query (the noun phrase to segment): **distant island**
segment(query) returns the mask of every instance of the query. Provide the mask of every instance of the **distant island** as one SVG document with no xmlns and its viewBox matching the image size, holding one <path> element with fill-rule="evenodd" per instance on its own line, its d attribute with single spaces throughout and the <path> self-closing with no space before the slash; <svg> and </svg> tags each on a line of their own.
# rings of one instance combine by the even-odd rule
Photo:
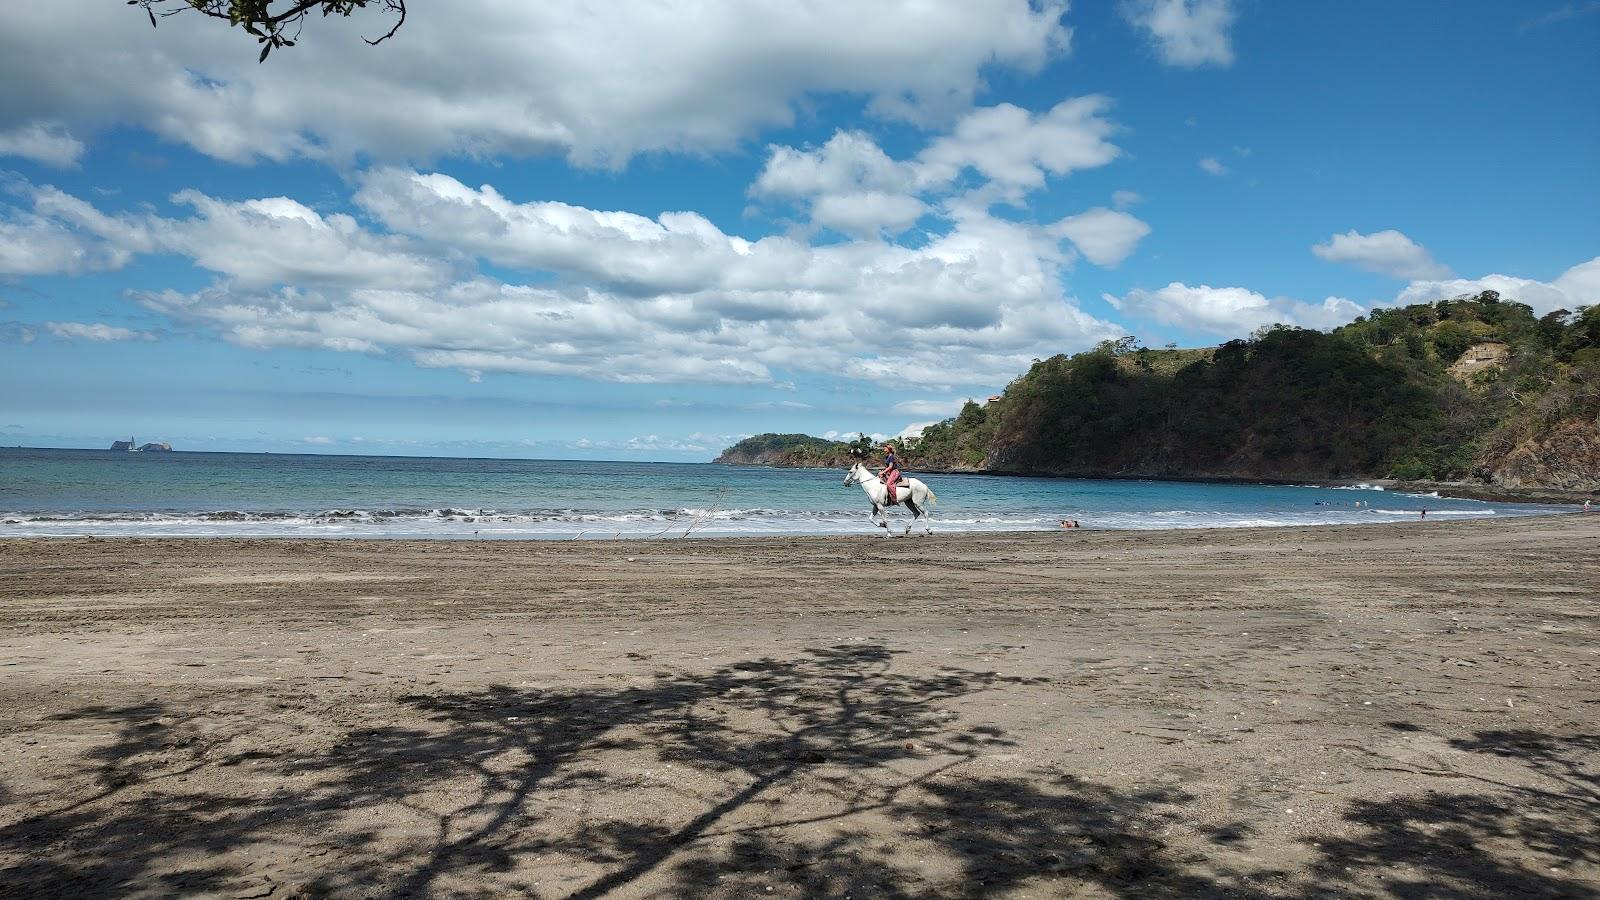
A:
<svg viewBox="0 0 1600 900">
<path fill-rule="evenodd" d="M 989 403 L 968 402 L 957 415 L 904 442 L 903 459 L 910 469 L 1097 477 L 1206 478 L 1325 481 L 1363 479 L 1465 483 L 1506 490 L 1600 491 L 1600 305 L 1535 316 L 1530 307 L 1487 291 L 1475 295 L 1372 312 L 1328 333 L 1279 325 L 1213 348 L 1163 350 L 1140 347 L 1133 337 L 1103 343 L 1090 351 L 1038 361 Z M 762 434 L 739 442 L 718 456 L 718 463 L 842 467 L 864 446 L 801 435 Z"/>
<path fill-rule="evenodd" d="M 171 452 L 173 448 L 169 442 L 148 442 L 142 445 L 136 446 L 134 440 L 131 436 L 127 441 L 114 441 L 109 450 L 116 451 L 139 452 Z"/>
</svg>

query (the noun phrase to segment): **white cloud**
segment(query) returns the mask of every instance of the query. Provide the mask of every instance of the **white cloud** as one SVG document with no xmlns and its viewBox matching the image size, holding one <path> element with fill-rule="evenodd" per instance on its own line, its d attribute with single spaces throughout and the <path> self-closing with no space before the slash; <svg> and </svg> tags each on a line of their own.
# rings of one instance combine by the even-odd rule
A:
<svg viewBox="0 0 1600 900">
<path fill-rule="evenodd" d="M 1103 115 L 1111 106 L 1108 98 L 1096 95 L 1068 99 L 1040 115 L 1007 103 L 973 110 L 959 120 L 950 133 L 933 139 L 913 160 L 894 160 L 864 133 L 840 131 L 820 148 L 769 147 L 769 158 L 751 191 L 753 196 L 796 200 L 809 206 L 812 223 L 858 237 L 892 236 L 908 229 L 931 210 L 923 198 L 969 189 L 962 176 L 975 172 L 982 184 L 948 206 L 984 209 L 1001 200 L 1019 205 L 1025 192 L 1044 188 L 1048 176 L 1064 177 L 1078 170 L 1103 166 L 1115 160 L 1122 151 L 1108 140 L 1119 128 Z"/>
<path fill-rule="evenodd" d="M 908 441 L 914 441 L 920 438 L 925 430 L 929 427 L 938 424 L 940 420 L 910 423 L 900 430 L 895 437 L 897 440 Z"/>
<path fill-rule="evenodd" d="M 1112 196 L 1113 206 L 1119 209 L 1124 209 L 1142 202 L 1143 198 L 1138 192 L 1127 190 L 1116 190 Z"/>
<path fill-rule="evenodd" d="M 919 416 L 939 416 L 943 418 L 947 418 L 958 413 L 968 398 L 942 398 L 940 399 L 920 399 L 903 401 L 894 405 L 893 412 L 901 414 Z"/>
<path fill-rule="evenodd" d="M 1519 26 L 1519 31 L 1527 31 L 1591 15 L 1600 14 L 1600 0 L 1584 0 L 1584 2 L 1568 2 L 1557 8 L 1543 13 L 1523 21 Z"/>
<path fill-rule="evenodd" d="M 0 224 L 0 274 L 78 274 L 86 271 L 122 268 L 137 254 L 170 253 L 186 256 L 202 268 L 231 277 L 239 286 L 256 287 L 280 283 L 411 288 L 443 283 L 453 268 L 446 260 L 414 253 L 407 239 L 364 231 L 348 214 L 324 216 L 292 199 L 281 197 L 232 202 L 219 200 L 195 191 L 182 191 L 170 199 L 195 211 L 193 216 L 173 218 L 148 214 L 106 215 L 84 200 L 50 187 L 24 188 L 33 210 L 14 215 Z"/>
<path fill-rule="evenodd" d="M 917 176 L 913 166 L 893 160 L 865 133 L 840 131 L 822 147 L 806 151 L 782 146 L 769 147 L 769 158 L 751 191 L 752 195 L 808 201 L 813 223 L 858 237 L 873 237 L 885 232 L 893 236 L 911 227 L 928 209 L 915 195 Z"/>
<path fill-rule="evenodd" d="M 1214 176 L 1222 176 L 1227 174 L 1231 171 L 1227 167 L 1214 157 L 1207 157 L 1199 160 L 1198 165 L 1203 171 Z"/>
<path fill-rule="evenodd" d="M 302 347 L 402 356 L 423 366 L 455 368 L 473 377 L 494 371 L 551 374 L 624 382 L 763 383 L 785 388 L 775 370 L 802 371 L 930 390 L 1004 382 L 1036 356 L 1087 345 L 1119 329 L 1084 313 L 1063 290 L 1062 275 L 1074 256 L 1047 229 L 962 208 L 912 248 L 875 239 L 819 244 L 780 235 L 753 241 L 725 233 L 698 213 L 678 212 L 649 217 L 540 201 L 516 203 L 489 186 L 474 189 L 443 175 L 379 169 L 363 181 L 355 200 L 386 232 L 380 233 L 342 213 L 325 215 L 287 198 L 228 201 L 189 191 L 173 197 L 182 214 L 106 213 L 81 199 L 50 188 L 25 188 L 34 205 L 7 220 L 31 235 L 61 242 L 60 252 L 23 257 L 27 271 L 69 271 L 120 266 L 138 254 L 177 254 L 218 275 L 210 286 L 194 291 L 149 291 L 135 295 L 144 306 L 247 347 Z M 480 272 L 479 258 L 513 274 L 491 277 Z"/>
<path fill-rule="evenodd" d="M 849 442 L 856 440 L 863 433 L 857 430 L 829 430 L 820 435 L 823 439 Z M 881 443 L 887 441 L 891 436 L 883 433 L 873 432 L 864 434 L 869 440 L 875 443 Z"/>
<path fill-rule="evenodd" d="M 1429 302 L 1489 290 L 1497 291 L 1504 299 L 1526 303 L 1541 315 L 1562 308 L 1572 310 L 1579 306 L 1600 304 L 1600 256 L 1567 269 L 1551 283 L 1512 276 L 1493 274 L 1474 279 L 1416 280 L 1400 292 L 1395 301 L 1397 305 Z"/>
<path fill-rule="evenodd" d="M 63 224 L 29 214 L 15 214 L 9 217 L 0 217 L 0 275 L 78 274 L 83 272 L 119 268 L 129 257 L 125 254 L 117 254 L 108 248 L 88 246 L 82 238 Z"/>
<path fill-rule="evenodd" d="M 924 0 L 815 0 L 805 3 L 663 3 L 656 0 L 614 0 L 599 15 L 586 0 L 479 0 L 412 4 L 406 26 L 381 47 L 366 47 L 359 38 L 381 26 L 371 14 L 317 20 L 298 44 L 259 66 L 247 36 L 195 15 L 173 16 L 153 30 L 137 9 L 108 9 L 95 0 L 59 0 L 46 4 L 0 4 L 0 83 L 29 86 L 0 100 L 0 132 L 58 122 L 79 136 L 117 125 L 140 127 L 225 160 L 312 158 L 414 160 L 450 155 L 489 156 L 560 152 L 579 165 L 621 165 L 638 152 L 727 150 L 766 127 L 790 125 L 798 103 L 819 95 L 863 96 L 880 116 L 944 122 L 969 105 L 991 66 L 1033 72 L 1068 47 L 1064 0 L 966 0 L 929 9 Z"/>
<path fill-rule="evenodd" d="M 1100 266 L 1115 267 L 1132 254 L 1140 240 L 1151 232 L 1149 225 L 1128 213 L 1097 207 L 1080 214 L 1061 220 L 1050 227 L 1051 233 L 1063 236 L 1070 240 L 1089 261 Z"/>
<path fill-rule="evenodd" d="M 769 158 L 752 189 L 752 193 L 797 197 L 871 190 L 908 194 L 914 187 L 918 176 L 912 167 L 892 159 L 865 133 L 853 131 L 839 131 L 822 147 L 810 151 L 775 145 L 769 148 Z"/>
<path fill-rule="evenodd" d="M 714 449 L 709 445 L 693 439 L 687 440 L 672 438 L 664 438 L 654 434 L 642 436 L 636 436 L 620 442 L 604 441 L 596 442 L 598 446 L 634 451 L 708 452 Z"/>
<path fill-rule="evenodd" d="M 1078 170 L 1107 165 L 1122 153 L 1109 139 L 1119 128 L 1103 115 L 1112 104 L 1108 97 L 1092 95 L 1064 100 L 1044 114 L 1035 114 L 1009 103 L 975 110 L 960 119 L 951 133 L 934 141 L 918 155 L 923 182 L 940 184 L 952 181 L 968 168 L 999 185 L 1020 189 L 1043 188 L 1047 175 L 1064 176 Z"/>
<path fill-rule="evenodd" d="M 79 340 L 99 343 L 133 341 L 153 341 L 157 339 L 156 334 L 100 323 L 62 322 L 53 321 L 44 323 L 46 329 L 53 335 L 64 340 Z"/>
<path fill-rule="evenodd" d="M 173 201 L 194 208 L 195 216 L 179 220 L 154 220 L 149 224 L 161 248 L 190 256 L 200 267 L 227 275 L 243 286 L 259 286 L 282 282 L 403 288 L 431 285 L 443 279 L 451 268 L 440 260 L 413 253 L 404 239 L 375 235 L 362 229 L 351 216 L 340 214 L 324 216 L 294 200 L 280 197 L 234 202 L 221 201 L 195 191 L 177 193 Z"/>
<path fill-rule="evenodd" d="M 1232 337 L 1242 336 L 1263 325 L 1282 324 L 1325 329 L 1346 323 L 1365 311 L 1362 306 L 1344 298 L 1328 297 L 1320 304 L 1310 304 L 1286 298 L 1269 298 L 1259 293 L 1238 287 L 1191 286 L 1175 281 L 1156 291 L 1135 289 L 1121 298 L 1106 293 L 1102 298 L 1119 310 L 1136 316 L 1147 317 L 1163 324 Z"/>
<path fill-rule="evenodd" d="M 1167 65 L 1190 68 L 1206 65 L 1229 66 L 1235 61 L 1229 32 L 1237 16 L 1232 0 L 1125 0 L 1121 5 L 1122 16 L 1151 39 L 1162 61 Z"/>
<path fill-rule="evenodd" d="M 15 156 L 62 168 L 76 166 L 85 149 L 84 144 L 69 134 L 58 124 L 35 122 L 0 132 L 0 156 Z"/>
<path fill-rule="evenodd" d="M 307 444 L 318 445 L 330 445 L 335 442 L 330 437 L 319 435 L 315 436 L 308 436 L 303 438 L 303 442 Z"/>
<path fill-rule="evenodd" d="M 812 208 L 812 218 L 815 223 L 847 234 L 863 237 L 876 235 L 880 233 L 899 234 L 914 225 L 927 211 L 926 205 L 914 197 L 878 192 L 864 192 L 851 194 L 818 197 Z"/>
<path fill-rule="evenodd" d="M 1326 261 L 1352 264 L 1364 270 L 1401 279 L 1438 279 L 1450 276 L 1449 268 L 1436 262 L 1426 249 L 1399 231 L 1391 229 L 1363 235 L 1353 229 L 1345 234 L 1335 234 L 1326 241 L 1312 246 L 1313 254 Z"/>
<path fill-rule="evenodd" d="M 81 199 L 49 187 L 17 189 L 32 205 L 0 221 L 25 239 L 0 250 L 0 266 L 30 274 L 120 267 L 139 254 L 177 254 L 218 277 L 201 290 L 139 292 L 142 305 L 249 347 L 300 347 L 403 356 L 424 367 L 455 368 L 475 381 L 492 372 L 547 374 L 626 382 L 758 383 L 793 389 L 774 372 L 801 371 L 936 391 L 1004 382 L 1037 356 L 1085 346 L 1121 330 L 1084 313 L 1064 291 L 1061 276 L 1080 255 L 1105 266 L 1124 260 L 1150 228 L 1127 213 L 1097 207 L 1048 227 L 997 217 L 969 191 L 971 170 L 1013 198 L 1055 176 L 1115 159 L 1103 97 L 1069 99 L 1039 117 L 1012 106 L 975 111 L 913 160 L 894 161 L 863 134 L 842 133 L 814 151 L 775 147 L 752 193 L 809 202 L 814 222 L 854 238 L 815 244 L 803 234 L 740 238 L 693 211 L 668 211 L 652 217 L 550 201 L 510 199 L 490 185 L 472 187 L 444 174 L 380 167 L 360 175 L 354 201 L 366 218 L 319 211 L 286 196 L 231 201 L 189 190 L 172 195 L 178 213 L 105 213 Z M 923 215 L 936 222 L 910 246 L 891 238 Z"/>
</svg>

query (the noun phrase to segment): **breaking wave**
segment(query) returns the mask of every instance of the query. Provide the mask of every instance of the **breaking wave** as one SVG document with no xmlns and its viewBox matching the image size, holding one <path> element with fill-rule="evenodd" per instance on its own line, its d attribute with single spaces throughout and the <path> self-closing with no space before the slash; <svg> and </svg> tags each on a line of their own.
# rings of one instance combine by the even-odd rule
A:
<svg viewBox="0 0 1600 900">
<path fill-rule="evenodd" d="M 876 533 L 864 509 L 790 510 L 761 507 L 737 508 L 697 507 L 651 508 L 617 511 L 572 509 L 506 510 L 465 507 L 378 509 L 340 508 L 313 511 L 105 512 L 29 514 L 0 514 L 0 536 L 301 537 L 574 539 Z M 1419 517 L 1415 509 L 1353 509 L 1332 513 L 1320 508 L 1301 513 L 1260 510 L 1183 509 L 1082 511 L 1068 514 L 1089 528 L 1143 530 L 1150 529 L 1332 525 Z M 1062 516 L 953 513 L 947 517 L 934 514 L 934 531 L 952 532 L 1058 530 Z M 1428 519 L 1495 516 L 1494 508 L 1428 510 Z M 901 529 L 910 517 L 898 510 L 890 515 L 891 528 Z"/>
</svg>

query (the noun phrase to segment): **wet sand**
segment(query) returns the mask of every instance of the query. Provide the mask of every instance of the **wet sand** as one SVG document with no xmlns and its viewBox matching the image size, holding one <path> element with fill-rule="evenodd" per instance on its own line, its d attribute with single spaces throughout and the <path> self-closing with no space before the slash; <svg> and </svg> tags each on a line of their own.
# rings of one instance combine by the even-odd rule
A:
<svg viewBox="0 0 1600 900">
<path fill-rule="evenodd" d="M 1060 897 L 1232 896 L 1588 897 L 1600 880 L 1600 514 L 1485 522 L 1213 531 L 591 543 L 92 540 L 0 541 L 0 895 L 21 896 Z"/>
</svg>

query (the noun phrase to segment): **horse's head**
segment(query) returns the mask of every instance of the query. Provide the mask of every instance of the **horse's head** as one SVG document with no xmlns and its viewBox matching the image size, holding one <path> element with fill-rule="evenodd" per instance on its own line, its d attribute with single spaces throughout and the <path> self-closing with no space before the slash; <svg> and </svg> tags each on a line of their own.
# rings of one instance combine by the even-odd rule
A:
<svg viewBox="0 0 1600 900">
<path fill-rule="evenodd" d="M 863 465 L 858 462 L 850 468 L 843 482 L 844 486 L 849 486 L 853 484 L 858 484 L 862 480 L 863 474 Z"/>
</svg>

